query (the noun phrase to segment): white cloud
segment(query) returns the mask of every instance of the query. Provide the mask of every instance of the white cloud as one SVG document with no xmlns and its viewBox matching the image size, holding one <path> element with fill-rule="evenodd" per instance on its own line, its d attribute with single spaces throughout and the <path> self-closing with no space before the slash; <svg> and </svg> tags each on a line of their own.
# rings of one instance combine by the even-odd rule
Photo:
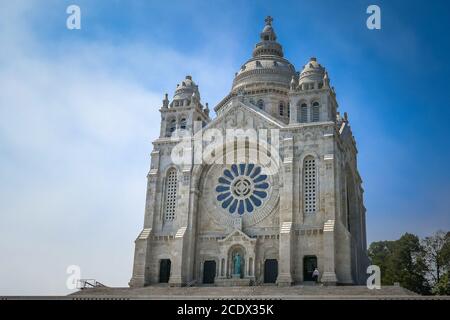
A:
<svg viewBox="0 0 450 320">
<path fill-rule="evenodd" d="M 159 115 L 158 111 L 164 92 L 160 92 L 162 86 L 175 89 L 175 82 L 190 72 L 205 90 L 216 103 L 220 96 L 227 93 L 218 91 L 229 86 L 232 73 L 231 60 L 224 56 L 221 65 L 201 55 L 194 57 L 155 45 L 142 45 L 132 41 L 115 45 L 108 41 L 100 42 L 78 41 L 74 43 L 64 42 L 56 46 L 41 40 L 23 15 L 33 13 L 33 4 L 22 2 L 18 4 L 2 4 L 0 22 L 2 49 L 0 53 L 0 166 L 0 253 L 3 258 L 0 267 L 0 294 L 63 294 L 69 292 L 65 287 L 67 265 L 74 264 L 82 266 L 82 277 L 93 277 L 109 285 L 126 286 L 131 274 L 134 239 L 142 225 L 146 180 L 151 142 L 159 133 Z"/>
</svg>

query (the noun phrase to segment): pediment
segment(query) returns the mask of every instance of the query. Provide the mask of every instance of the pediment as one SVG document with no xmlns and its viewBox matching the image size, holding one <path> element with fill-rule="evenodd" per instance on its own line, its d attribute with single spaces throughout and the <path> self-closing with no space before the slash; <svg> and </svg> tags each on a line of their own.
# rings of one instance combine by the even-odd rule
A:
<svg viewBox="0 0 450 320">
<path fill-rule="evenodd" d="M 257 130 L 262 129 L 280 129 L 284 127 L 284 124 L 277 119 L 267 114 L 262 111 L 256 110 L 253 107 L 249 106 L 242 102 L 238 101 L 233 101 L 220 115 L 211 122 L 208 125 L 205 129 L 220 129 L 224 131 L 228 129 L 253 129 Z"/>
<path fill-rule="evenodd" d="M 238 229 L 235 229 L 227 236 L 223 239 L 222 239 L 218 241 L 223 243 L 230 242 L 252 242 L 252 243 L 256 241 L 255 239 L 251 238 L 246 234 L 242 231 Z"/>
</svg>

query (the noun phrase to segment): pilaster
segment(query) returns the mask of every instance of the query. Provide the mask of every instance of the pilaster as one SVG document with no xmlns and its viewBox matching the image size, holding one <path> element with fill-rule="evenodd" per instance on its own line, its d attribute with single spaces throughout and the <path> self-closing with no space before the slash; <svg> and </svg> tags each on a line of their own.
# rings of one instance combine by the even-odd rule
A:
<svg viewBox="0 0 450 320">
<path fill-rule="evenodd" d="M 151 161 L 150 170 L 147 176 L 147 188 L 145 212 L 144 223 L 144 227 L 143 229 L 135 241 L 135 249 L 133 269 L 133 274 L 131 279 L 129 285 L 133 287 L 142 287 L 148 283 L 147 270 L 147 265 L 150 254 L 151 247 L 149 245 L 149 240 L 153 226 L 153 221 L 155 208 L 155 204 L 154 200 L 156 192 L 156 186 L 158 178 L 160 154 L 158 150 L 154 150 L 151 155 Z"/>
<path fill-rule="evenodd" d="M 325 211 L 325 221 L 323 229 L 323 250 L 324 268 L 321 280 L 321 282 L 331 285 L 335 285 L 337 281 L 335 263 L 335 252 L 336 248 L 335 237 L 336 202 L 335 196 L 336 188 L 336 177 L 334 165 L 334 154 L 325 154 L 323 160 L 325 165 L 321 168 L 325 171 L 325 181 L 323 181 L 322 186 L 321 194 L 323 193 L 326 202 L 323 204 Z"/>
<path fill-rule="evenodd" d="M 279 259 L 278 263 L 279 267 L 279 274 L 276 282 L 280 286 L 286 286 L 291 285 L 293 281 L 292 278 L 292 232 L 293 210 L 293 146 L 293 137 L 284 139 L 283 143 L 285 152 L 280 174 L 283 176 L 282 183 L 283 183 L 280 189 L 280 223 L 279 246 Z"/>
<path fill-rule="evenodd" d="M 185 286 L 187 282 L 186 274 L 187 275 L 187 262 L 189 254 L 189 241 L 188 241 L 190 232 L 187 232 L 189 219 L 190 195 L 191 166 L 186 166 L 182 168 L 179 184 L 179 193 L 176 212 L 176 222 L 177 230 L 172 248 L 173 250 L 173 257 L 171 267 L 171 275 L 169 281 L 169 286 Z"/>
</svg>

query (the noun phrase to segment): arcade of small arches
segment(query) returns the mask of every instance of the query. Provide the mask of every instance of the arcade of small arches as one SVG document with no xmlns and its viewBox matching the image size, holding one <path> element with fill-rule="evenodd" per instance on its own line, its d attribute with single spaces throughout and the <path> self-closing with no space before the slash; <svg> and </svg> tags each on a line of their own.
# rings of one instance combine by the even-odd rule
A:
<svg viewBox="0 0 450 320">
<path fill-rule="evenodd" d="M 301 123 L 316 122 L 320 122 L 320 103 L 314 100 L 309 103 L 306 101 L 299 101 L 296 106 L 297 108 L 297 122 Z M 287 120 L 290 118 L 291 111 L 289 102 L 280 101 L 278 105 L 278 116 Z M 261 110 L 265 111 L 265 103 L 263 99 L 259 99 L 255 101 L 253 98 L 249 98 L 249 102 L 257 107 Z"/>
<path fill-rule="evenodd" d="M 305 101 L 299 101 L 297 104 L 297 120 L 299 123 L 318 122 L 320 121 L 320 106 L 319 102 L 315 101 L 309 104 Z"/>
<path fill-rule="evenodd" d="M 189 129 L 188 124 L 187 117 L 183 116 L 179 116 L 177 117 L 169 117 L 167 121 L 166 133 L 166 137 L 171 137 L 177 129 L 178 130 L 185 130 Z M 200 117 L 199 117 L 195 120 L 202 123 L 202 127 L 206 126 L 206 122 Z"/>
</svg>

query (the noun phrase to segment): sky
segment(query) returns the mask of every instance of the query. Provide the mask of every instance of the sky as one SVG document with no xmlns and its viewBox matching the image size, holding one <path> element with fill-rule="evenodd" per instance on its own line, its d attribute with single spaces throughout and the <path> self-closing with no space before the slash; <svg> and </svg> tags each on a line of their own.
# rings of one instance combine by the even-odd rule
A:
<svg viewBox="0 0 450 320">
<path fill-rule="evenodd" d="M 142 229 L 146 187 L 152 141 L 159 135 L 159 108 L 165 92 L 172 96 L 177 83 L 190 73 L 199 86 L 202 101 L 214 106 L 229 93 L 234 74 L 250 56 L 268 14 L 274 18 L 274 27 L 286 57 L 299 69 L 313 56 L 328 70 L 332 84 L 336 89 L 340 113 L 347 112 L 358 147 L 358 165 L 363 182 L 368 242 L 397 239 L 406 231 L 424 237 L 440 229 L 450 230 L 450 143 L 448 129 L 450 114 L 449 64 L 447 60 L 450 55 L 450 3 L 446 1 L 324 1 L 265 1 L 261 0 L 163 1 L 0 0 L 0 295 L 66 294 L 71 292 L 66 286 L 68 265 L 80 265 L 82 278 L 93 278 L 111 286 L 126 286 L 131 276 L 135 238 Z M 66 29 L 66 7 L 76 3 L 81 9 L 81 30 Z M 366 26 L 367 8 L 371 3 L 381 7 L 381 30 L 369 30 Z"/>
</svg>

